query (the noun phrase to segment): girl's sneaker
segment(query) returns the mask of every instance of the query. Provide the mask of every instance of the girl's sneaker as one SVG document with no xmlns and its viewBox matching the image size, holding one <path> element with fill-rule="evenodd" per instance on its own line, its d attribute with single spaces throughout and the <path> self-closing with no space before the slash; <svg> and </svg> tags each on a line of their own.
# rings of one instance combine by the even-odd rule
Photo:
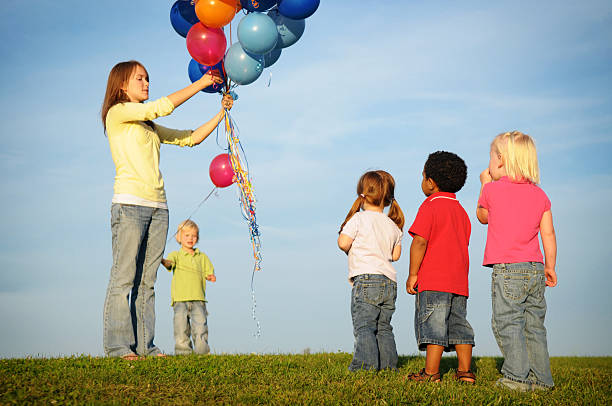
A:
<svg viewBox="0 0 612 406">
<path fill-rule="evenodd" d="M 497 379 L 496 386 L 504 387 L 508 389 L 524 392 L 532 390 L 531 384 L 514 381 L 504 377 Z"/>
</svg>

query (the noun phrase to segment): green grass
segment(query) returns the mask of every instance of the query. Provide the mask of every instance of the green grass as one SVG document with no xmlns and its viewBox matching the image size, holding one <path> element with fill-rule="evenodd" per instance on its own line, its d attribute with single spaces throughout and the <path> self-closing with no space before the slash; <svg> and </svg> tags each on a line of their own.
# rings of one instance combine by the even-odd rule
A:
<svg viewBox="0 0 612 406">
<path fill-rule="evenodd" d="M 459 384 L 452 379 L 457 358 L 443 358 L 441 371 L 444 375 L 442 384 L 424 383 L 404 383 L 403 378 L 407 373 L 417 371 L 425 365 L 423 357 L 400 357 L 400 371 L 348 373 L 347 368 L 352 355 L 340 352 L 302 355 L 221 355 L 156 358 L 130 362 L 112 358 L 78 357 L 51 359 L 0 359 L 0 405 L 17 404 L 135 404 L 317 404 L 409 404 L 418 403 L 439 405 L 456 404 L 501 405 L 527 404 L 532 405 L 612 405 L 612 357 L 553 357 L 551 363 L 556 386 L 553 390 L 545 392 L 517 393 L 495 387 L 502 359 L 486 357 L 475 358 L 473 364 L 479 382 L 473 387 Z"/>
</svg>

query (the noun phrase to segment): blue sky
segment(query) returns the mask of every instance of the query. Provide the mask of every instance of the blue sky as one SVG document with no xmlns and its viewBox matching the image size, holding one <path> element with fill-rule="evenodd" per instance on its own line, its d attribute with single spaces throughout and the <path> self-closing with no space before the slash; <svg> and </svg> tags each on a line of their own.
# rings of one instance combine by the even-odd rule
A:
<svg viewBox="0 0 612 406">
<path fill-rule="evenodd" d="M 487 166 L 489 143 L 498 132 L 516 129 L 532 135 L 537 142 L 543 188 L 551 199 L 558 244 L 558 286 L 547 290 L 549 351 L 553 355 L 612 355 L 608 344 L 612 331 L 608 236 L 612 225 L 612 163 L 612 4 L 596 0 L 580 3 L 569 1 L 430 2 L 398 1 L 346 6 L 345 2 L 323 1 L 317 12 L 306 21 L 305 35 L 253 84 L 236 88 L 240 97 L 233 110 L 250 166 L 263 248 L 263 270 L 255 276 L 255 293 L 262 337 L 254 338 L 257 327 L 251 316 L 250 280 L 253 263 L 247 225 L 242 219 L 235 186 L 218 191 L 192 217 L 201 227 L 200 247 L 215 264 L 218 282 L 208 285 L 210 344 L 215 353 L 353 351 L 346 256 L 336 247 L 337 230 L 354 199 L 356 180 L 367 169 L 386 169 L 397 179 L 396 197 L 410 225 L 423 198 L 419 181 L 426 156 L 436 150 L 454 151 L 468 163 L 468 182 L 457 195 L 472 219 L 469 319 L 476 333 L 475 355 L 500 355 L 490 328 L 490 271 L 481 265 L 487 229 L 476 221 L 475 208 L 479 187 L 478 174 Z M 114 1 L 96 2 L 40 0 L 36 2 L 2 2 L 0 82 L 2 198 L 0 250 L 0 357 L 102 354 L 102 309 L 111 263 L 110 213 L 114 168 L 99 117 L 108 71 L 118 61 L 136 58 L 146 66 L 151 78 L 151 99 L 162 97 L 188 84 L 185 40 L 174 32 L 168 19 L 172 1 Z M 222 151 L 213 136 L 194 150 L 163 145 L 161 165 L 167 187 L 171 233 L 213 188 L 207 173 L 210 160 Z M 397 310 L 392 321 L 400 354 L 417 354 L 413 328 L 414 298 L 404 293 L 410 238 L 404 237 L 404 254 L 396 266 L 399 276 Z M 159 123 L 176 128 L 195 128 L 219 108 L 218 95 L 199 94 Z M 156 344 L 165 352 L 173 353 L 170 274 L 162 268 L 158 271 Z M 167 252 L 179 247 L 170 239 Z"/>
</svg>

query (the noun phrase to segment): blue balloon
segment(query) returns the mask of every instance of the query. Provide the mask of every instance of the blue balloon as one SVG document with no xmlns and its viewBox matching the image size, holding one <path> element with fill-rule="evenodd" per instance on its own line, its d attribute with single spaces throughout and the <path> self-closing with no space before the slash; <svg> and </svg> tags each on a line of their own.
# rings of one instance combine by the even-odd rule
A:
<svg viewBox="0 0 612 406">
<path fill-rule="evenodd" d="M 170 17 L 171 24 L 177 33 L 183 37 L 186 37 L 193 24 L 199 22 L 195 12 L 195 7 L 191 3 L 191 1 L 177 0 L 171 8 Z"/>
<path fill-rule="evenodd" d="M 277 0 L 240 0 L 240 5 L 241 3 L 242 8 L 250 12 L 258 11 L 259 12 L 266 11 L 277 3 Z"/>
<path fill-rule="evenodd" d="M 192 58 L 188 67 L 188 74 L 190 79 L 192 83 L 198 80 L 205 74 L 210 70 L 217 70 L 224 82 L 225 80 L 225 76 L 223 70 L 223 60 L 217 64 L 212 66 L 208 66 L 200 64 Z M 203 89 L 202 91 L 208 93 L 216 93 L 221 92 L 224 86 L 224 83 L 219 84 L 215 83 Z"/>
<path fill-rule="evenodd" d="M 278 0 L 278 6 L 279 12 L 283 15 L 287 17 L 295 20 L 304 19 L 312 15 L 317 9 L 320 3 L 320 0 Z"/>
<path fill-rule="evenodd" d="M 237 29 L 238 39 L 243 49 L 252 54 L 261 55 L 268 53 L 275 48 L 278 38 L 278 33 L 275 22 L 267 14 L 256 12 L 248 14 L 241 19 Z"/>
<path fill-rule="evenodd" d="M 263 70 L 264 59 L 263 55 L 256 55 L 247 53 L 242 47 L 240 43 L 236 41 L 228 50 L 224 59 L 224 64 L 228 77 L 234 82 L 240 85 L 246 85 L 255 81 L 261 74 Z"/>
<path fill-rule="evenodd" d="M 278 9 L 274 8 L 267 13 L 272 19 L 275 22 L 278 33 L 278 38 L 276 46 L 277 49 L 281 48 L 285 48 L 292 45 L 300 39 L 304 32 L 305 28 L 305 20 L 303 19 L 297 20 L 291 19 L 279 13 Z"/>
<path fill-rule="evenodd" d="M 264 55 L 264 68 L 267 68 L 271 66 L 280 58 L 281 53 L 282 49 L 276 48 Z"/>
</svg>

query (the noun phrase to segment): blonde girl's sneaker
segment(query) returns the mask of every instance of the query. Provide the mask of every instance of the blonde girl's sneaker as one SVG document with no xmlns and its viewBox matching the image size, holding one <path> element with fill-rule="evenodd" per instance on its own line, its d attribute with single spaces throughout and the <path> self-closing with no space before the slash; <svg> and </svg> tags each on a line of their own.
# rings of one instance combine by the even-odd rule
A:
<svg viewBox="0 0 612 406">
<path fill-rule="evenodd" d="M 517 382 L 504 377 L 497 379 L 496 386 L 518 391 L 522 392 L 531 391 L 532 389 L 532 385 L 528 383 Z"/>
</svg>

